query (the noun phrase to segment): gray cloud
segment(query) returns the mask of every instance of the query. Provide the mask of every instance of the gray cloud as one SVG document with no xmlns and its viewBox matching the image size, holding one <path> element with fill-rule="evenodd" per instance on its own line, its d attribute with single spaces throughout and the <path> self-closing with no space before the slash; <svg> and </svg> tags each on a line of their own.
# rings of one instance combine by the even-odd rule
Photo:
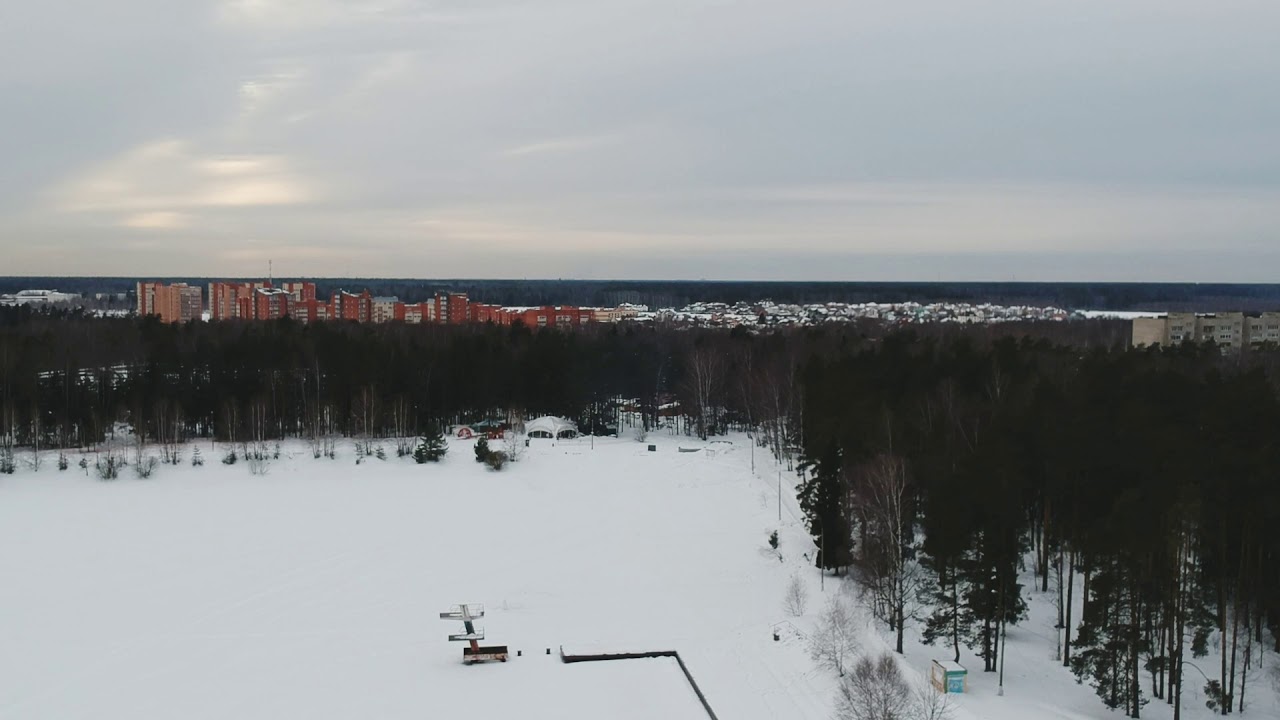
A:
<svg viewBox="0 0 1280 720">
<path fill-rule="evenodd" d="M 0 244 L 5 274 L 251 274 L 269 257 L 285 274 L 328 275 L 893 279 L 975 278 L 1268 280 L 1258 261 L 1280 246 L 1280 147 L 1280 59 L 1272 48 L 1280 26 L 1280 7 L 1271 2 L 982 0 L 904 5 L 830 0 L 781 3 L 764 0 L 450 0 L 233 0 L 205 3 L 70 0 L 0 9 L 0 107 L 8 132 L 0 135 Z"/>
</svg>

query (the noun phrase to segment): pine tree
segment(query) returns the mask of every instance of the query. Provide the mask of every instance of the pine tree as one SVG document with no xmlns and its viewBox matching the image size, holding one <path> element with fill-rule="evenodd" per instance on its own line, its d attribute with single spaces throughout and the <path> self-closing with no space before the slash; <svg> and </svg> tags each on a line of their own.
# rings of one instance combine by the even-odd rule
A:
<svg viewBox="0 0 1280 720">
<path fill-rule="evenodd" d="M 447 452 L 448 446 L 441 432 L 437 430 L 431 435 L 420 438 L 418 444 L 413 453 L 414 460 L 419 464 L 430 462 L 438 462 Z"/>
<path fill-rule="evenodd" d="M 481 437 L 475 444 L 474 449 L 476 462 L 483 463 L 487 461 L 490 452 L 489 445 L 485 437 Z"/>
<path fill-rule="evenodd" d="M 817 458 L 804 462 L 801 467 L 811 472 L 810 476 L 800 485 L 798 492 L 801 508 L 805 512 L 807 526 L 818 547 L 817 563 L 820 568 L 838 572 L 852 563 L 852 530 L 845 501 L 845 494 L 840 474 L 841 460 L 840 450 L 834 440 L 828 443 L 825 451 Z"/>
</svg>

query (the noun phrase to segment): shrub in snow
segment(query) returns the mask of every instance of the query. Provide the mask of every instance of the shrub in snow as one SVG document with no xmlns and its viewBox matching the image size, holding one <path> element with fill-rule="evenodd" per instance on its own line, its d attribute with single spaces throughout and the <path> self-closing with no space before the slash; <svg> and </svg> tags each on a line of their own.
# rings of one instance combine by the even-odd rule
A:
<svg viewBox="0 0 1280 720">
<path fill-rule="evenodd" d="M 199 448 L 194 448 L 191 460 L 192 467 L 198 467 L 203 465 L 204 461 L 200 452 Z"/>
<path fill-rule="evenodd" d="M 917 688 L 913 698 L 912 714 L 916 720 L 950 720 L 953 714 L 952 709 L 951 696 L 939 691 L 931 682 L 927 682 Z"/>
<path fill-rule="evenodd" d="M 135 464 L 134 469 L 137 476 L 142 479 L 146 479 L 151 477 L 155 469 L 160 461 L 154 456 L 147 456 L 138 460 Z"/>
<path fill-rule="evenodd" d="M 58 457 L 57 466 L 59 471 L 64 471 L 68 469 L 69 465 L 69 461 L 65 453 L 60 451 Z"/>
<path fill-rule="evenodd" d="M 647 439 L 647 431 L 643 425 L 636 428 L 634 436 L 637 442 L 644 443 Z"/>
<path fill-rule="evenodd" d="M 784 608 L 788 614 L 794 617 L 802 616 L 805 612 L 807 604 L 807 589 L 798 574 L 793 574 L 788 585 L 784 598 Z"/>
<path fill-rule="evenodd" d="M 88 474 L 88 463 L 87 458 L 82 457 L 78 464 L 81 469 L 85 471 L 86 475 Z"/>
<path fill-rule="evenodd" d="M 490 451 L 488 442 L 485 437 L 481 437 L 474 445 L 474 449 L 476 462 L 481 463 L 487 462 Z"/>
<path fill-rule="evenodd" d="M 16 471 L 16 466 L 13 455 L 12 450 L 7 447 L 0 447 L 0 474 L 12 474 Z"/>
<path fill-rule="evenodd" d="M 776 551 L 779 546 L 779 538 L 776 530 L 771 533 L 769 537 L 769 544 L 772 549 Z"/>
<path fill-rule="evenodd" d="M 269 461 L 265 456 L 257 455 L 247 456 L 246 463 L 251 474 L 257 476 L 261 476 L 267 474 L 269 467 Z"/>
<path fill-rule="evenodd" d="M 123 458 L 112 453 L 108 452 L 107 454 L 98 458 L 95 464 L 95 468 L 100 480 L 113 480 L 118 478 L 120 469 L 125 465 Z"/>
<path fill-rule="evenodd" d="M 506 453 L 501 451 L 494 451 L 489 453 L 485 461 L 490 470 L 501 471 L 508 461 L 508 457 Z"/>
<path fill-rule="evenodd" d="M 382 445 L 377 445 L 375 452 L 375 456 L 380 460 L 386 460 L 387 456 L 384 449 Z"/>
<path fill-rule="evenodd" d="M 238 459 L 237 453 L 233 447 L 223 456 L 222 463 L 226 465 L 232 465 L 236 463 Z"/>
<path fill-rule="evenodd" d="M 841 720 L 901 720 L 916 716 L 911 690 L 900 670 L 893 654 L 886 652 L 873 659 L 866 656 L 859 658 L 849 674 L 839 686 L 835 716 Z"/>
</svg>

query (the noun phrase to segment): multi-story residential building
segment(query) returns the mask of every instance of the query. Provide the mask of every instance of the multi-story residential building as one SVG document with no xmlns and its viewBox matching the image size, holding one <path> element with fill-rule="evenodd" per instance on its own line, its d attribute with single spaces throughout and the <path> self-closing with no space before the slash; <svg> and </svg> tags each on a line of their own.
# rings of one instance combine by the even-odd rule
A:
<svg viewBox="0 0 1280 720">
<path fill-rule="evenodd" d="M 254 295 L 257 290 L 273 287 L 269 281 L 243 282 L 221 281 L 209 283 L 210 316 L 212 320 L 244 319 L 256 319 L 257 302 Z"/>
<path fill-rule="evenodd" d="M 395 319 L 411 324 L 433 323 L 437 321 L 436 311 L 437 303 L 433 300 L 417 303 L 398 303 Z"/>
<path fill-rule="evenodd" d="M 332 306 L 334 319 L 351 320 L 359 322 L 370 322 L 372 317 L 372 308 L 373 298 L 367 290 L 359 294 L 350 293 L 340 289 L 333 297 Z"/>
<path fill-rule="evenodd" d="M 314 297 L 310 299 L 289 302 L 289 316 L 299 322 L 308 323 L 333 319 L 331 303 L 319 300 Z"/>
<path fill-rule="evenodd" d="M 1255 315 L 1237 312 L 1203 314 L 1189 313 L 1169 313 L 1158 317 L 1134 318 L 1132 325 L 1132 346 L 1139 347 L 1160 345 L 1167 346 L 1189 341 L 1194 342 L 1212 341 L 1224 349 L 1235 350 L 1264 343 L 1280 343 L 1280 312 L 1267 312 Z"/>
<path fill-rule="evenodd" d="M 438 293 L 435 298 L 436 307 L 435 314 L 437 321 L 449 324 L 460 324 L 470 321 L 470 305 L 466 293 Z"/>
<path fill-rule="evenodd" d="M 370 317 L 372 322 L 377 323 L 384 323 L 397 319 L 397 306 L 403 307 L 403 303 L 399 302 L 398 298 L 394 297 L 372 297 L 370 304 Z"/>
<path fill-rule="evenodd" d="M 283 288 L 258 288 L 254 294 L 254 308 L 253 319 L 268 320 L 283 318 L 289 315 L 291 294 Z"/>
<path fill-rule="evenodd" d="M 590 308 L 592 316 L 592 322 L 608 323 L 615 322 L 636 317 L 640 313 L 635 306 L 623 305 L 615 308 Z"/>
<path fill-rule="evenodd" d="M 201 318 L 203 311 L 202 293 L 200 288 L 182 283 L 168 285 L 158 282 L 138 282 L 136 287 L 137 295 L 137 311 L 140 316 L 156 315 L 164 322 L 185 322 Z"/>
<path fill-rule="evenodd" d="M 317 300 L 316 287 L 315 283 L 307 281 L 298 281 L 296 282 L 286 282 L 280 283 L 279 287 L 290 295 L 290 303 L 298 303 Z"/>
</svg>

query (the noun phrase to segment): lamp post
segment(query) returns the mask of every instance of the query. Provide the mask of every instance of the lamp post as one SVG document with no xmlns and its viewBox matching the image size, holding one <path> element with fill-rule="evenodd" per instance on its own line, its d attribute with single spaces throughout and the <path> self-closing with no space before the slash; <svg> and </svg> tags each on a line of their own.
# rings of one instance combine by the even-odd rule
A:
<svg viewBox="0 0 1280 720">
<path fill-rule="evenodd" d="M 820 550 L 818 558 L 818 564 L 820 572 L 820 591 L 825 592 L 825 570 L 822 564 L 825 560 L 825 529 L 820 534 Z"/>
</svg>

